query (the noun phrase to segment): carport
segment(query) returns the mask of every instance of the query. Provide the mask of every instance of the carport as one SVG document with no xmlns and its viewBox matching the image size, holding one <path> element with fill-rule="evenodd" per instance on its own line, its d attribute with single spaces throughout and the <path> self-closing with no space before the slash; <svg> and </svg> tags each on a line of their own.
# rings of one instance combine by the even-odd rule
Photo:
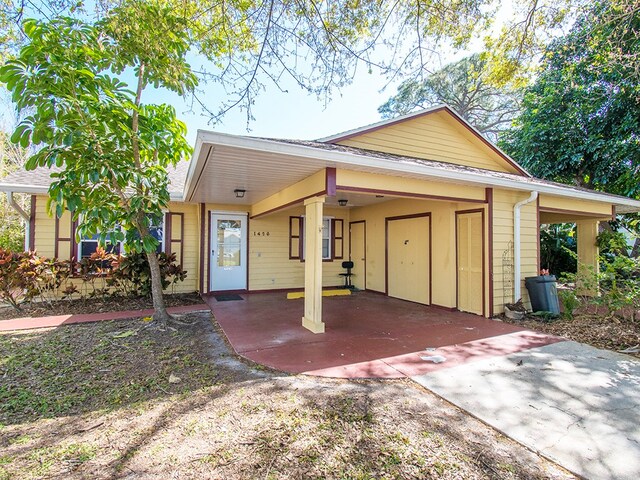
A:
<svg viewBox="0 0 640 480">
<path fill-rule="evenodd" d="M 375 293 L 362 291 L 347 296 L 323 297 L 324 318 L 326 326 L 325 335 L 315 335 L 302 326 L 299 321 L 303 299 L 287 300 L 284 292 L 243 294 L 236 301 L 217 301 L 214 295 L 205 297 L 222 329 L 236 352 L 249 360 L 285 372 L 344 378 L 397 378 L 416 375 L 484 358 L 504 355 L 556 342 L 561 339 L 530 331 L 508 324 L 474 315 L 409 302 Z M 442 355 L 447 360 L 437 364 L 422 357 Z"/>
</svg>

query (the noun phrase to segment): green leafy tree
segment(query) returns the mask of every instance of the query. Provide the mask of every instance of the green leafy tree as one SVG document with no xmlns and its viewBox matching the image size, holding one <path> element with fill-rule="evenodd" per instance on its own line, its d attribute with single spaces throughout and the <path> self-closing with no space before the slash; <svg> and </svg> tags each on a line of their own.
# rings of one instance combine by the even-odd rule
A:
<svg viewBox="0 0 640 480">
<path fill-rule="evenodd" d="M 150 223 L 158 221 L 169 202 L 167 167 L 174 165 L 190 153 L 191 149 L 185 138 L 186 126 L 176 118 L 174 109 L 167 105 L 142 104 L 142 94 L 147 86 L 152 85 L 183 94 L 195 87 L 197 81 L 185 59 L 190 44 L 185 21 L 158 3 L 129 2 L 95 25 L 64 17 L 48 22 L 29 20 L 24 23 L 24 31 L 29 40 L 17 59 L 7 62 L 0 70 L 0 78 L 6 85 L 18 110 L 31 110 L 30 114 L 16 127 L 12 140 L 24 146 L 33 145 L 39 149 L 26 162 L 26 169 L 57 166 L 62 170 L 52 174 L 53 182 L 50 187 L 50 204 L 58 216 L 67 208 L 79 222 L 78 235 L 100 234 L 100 241 L 124 241 L 128 249 L 145 252 L 150 266 L 155 319 L 164 325 L 170 318 L 164 305 L 159 265 L 156 253 L 157 242 L 149 231 Z M 128 69 L 134 70 L 137 83 L 133 92 L 116 76 Z"/>
<path fill-rule="evenodd" d="M 601 37 L 603 31 L 602 18 L 609 18 L 611 6 L 602 2 L 580 18 L 570 33 L 552 44 L 547 51 L 539 77 L 525 93 L 522 114 L 517 118 L 514 128 L 505 134 L 501 143 L 504 149 L 535 175 L 553 180 L 630 196 L 640 195 L 640 114 L 640 81 L 633 74 L 638 64 L 621 65 L 607 63 L 608 49 L 611 45 L 623 46 L 628 55 L 640 53 L 640 43 L 636 37 L 611 38 L 604 41 Z M 631 20 L 631 29 L 640 24 L 640 11 Z"/>
<path fill-rule="evenodd" d="M 162 4 L 184 18 L 192 31 L 191 46 L 214 64 L 201 71 L 200 80 L 209 79 L 223 84 L 229 95 L 214 108 L 201 92 L 194 97 L 216 119 L 230 108 L 242 105 L 250 115 L 251 104 L 269 81 L 284 89 L 290 84 L 286 78 L 311 93 L 326 94 L 349 81 L 360 63 L 391 76 L 418 77 L 433 64 L 434 55 L 450 49 L 463 50 L 475 40 L 483 42 L 487 53 L 489 78 L 492 83 L 509 84 L 516 78 L 526 79 L 528 67 L 554 35 L 573 20 L 577 12 L 590 4 L 590 0 L 515 0 L 508 19 L 497 14 L 505 3 L 499 0 L 420 0 L 409 2 L 389 0 L 298 0 L 294 2 L 243 0 L 164 0 Z M 121 0 L 99 0 L 93 3 L 74 0 L 47 0 L 39 1 L 3 0 L 0 4 L 0 38 L 7 54 L 29 38 L 20 27 L 23 18 L 52 18 L 62 14 L 85 19 L 99 19 L 121 4 Z M 630 4 L 632 0 L 626 0 L 620 4 Z"/>
<path fill-rule="evenodd" d="M 505 87 L 497 87 L 487 81 L 487 63 L 479 53 L 453 63 L 430 75 L 424 80 L 409 79 L 400 85 L 396 94 L 377 109 L 384 119 L 409 113 L 414 110 L 430 107 L 439 104 L 446 103 L 487 137 L 496 139 L 499 132 L 510 125 L 518 110 L 520 99 L 516 89 Z"/>
</svg>

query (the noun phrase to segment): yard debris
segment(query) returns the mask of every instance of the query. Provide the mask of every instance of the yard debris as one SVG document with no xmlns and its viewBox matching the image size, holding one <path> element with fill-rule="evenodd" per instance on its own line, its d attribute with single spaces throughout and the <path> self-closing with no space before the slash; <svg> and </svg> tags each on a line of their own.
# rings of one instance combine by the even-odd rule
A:
<svg viewBox="0 0 640 480">
<path fill-rule="evenodd" d="M 100 422 L 94 424 L 90 426 L 82 428 L 78 430 L 78 433 L 82 433 L 90 431 L 101 426 L 105 423 L 104 421 L 100 421 Z"/>
<path fill-rule="evenodd" d="M 617 350 L 621 353 L 640 353 L 640 345 L 635 345 L 635 346 L 620 350 Z"/>
<path fill-rule="evenodd" d="M 137 335 L 139 333 L 135 330 L 128 330 L 113 335 L 113 338 L 117 338 L 117 339 L 130 337 L 133 336 Z"/>
<path fill-rule="evenodd" d="M 441 355 L 434 355 L 432 356 L 422 356 L 420 357 L 422 360 L 432 362 L 437 364 L 442 363 L 446 361 L 446 357 L 445 357 Z"/>
<path fill-rule="evenodd" d="M 168 380 L 170 384 L 176 384 L 181 382 L 182 380 L 181 378 L 171 373 Z"/>
</svg>

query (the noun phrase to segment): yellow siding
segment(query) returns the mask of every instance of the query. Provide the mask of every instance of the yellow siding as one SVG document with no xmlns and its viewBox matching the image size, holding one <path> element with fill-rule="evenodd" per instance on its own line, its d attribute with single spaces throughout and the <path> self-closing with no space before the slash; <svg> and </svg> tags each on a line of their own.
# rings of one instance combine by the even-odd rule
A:
<svg viewBox="0 0 640 480">
<path fill-rule="evenodd" d="M 304 207 L 298 207 L 281 213 L 251 220 L 249 227 L 249 245 L 250 267 L 249 286 L 250 290 L 260 290 L 290 288 L 300 288 L 304 286 L 304 262 L 297 260 L 289 260 L 289 216 L 304 215 Z M 323 287 L 340 285 L 342 280 L 339 274 L 344 271 L 341 266 L 342 260 L 335 260 L 322 262 L 323 276 Z M 349 209 L 329 208 L 325 207 L 323 216 L 342 218 L 347 226 L 349 219 Z M 344 257 L 348 257 L 348 233 L 345 227 L 344 232 Z M 270 236 L 254 236 L 254 232 L 269 232 Z"/>
<path fill-rule="evenodd" d="M 168 290 L 178 292 L 190 292 L 198 289 L 199 246 L 200 239 L 199 234 L 199 213 L 198 204 L 170 203 L 170 211 L 184 213 L 184 231 L 182 236 L 183 240 L 184 256 L 183 268 L 188 272 L 187 277 L 184 282 L 176 284 L 175 288 Z M 35 248 L 39 255 L 52 258 L 55 253 L 55 217 L 49 215 L 46 209 L 48 196 L 36 196 Z M 59 222 L 59 237 L 69 238 L 71 234 L 71 214 L 66 210 Z M 58 257 L 62 260 L 67 260 L 72 256 L 77 256 L 77 252 L 70 252 L 71 241 L 60 241 L 58 245 Z"/>
<path fill-rule="evenodd" d="M 456 307 L 455 211 L 476 208 L 481 208 L 478 204 L 399 199 L 372 206 L 361 207 L 353 209 L 351 213 L 351 221 L 366 220 L 366 285 L 367 289 L 381 292 L 385 292 L 385 218 L 389 217 L 419 213 L 431 212 L 432 232 L 432 304 L 452 308 Z"/>
<path fill-rule="evenodd" d="M 601 215 L 605 217 L 610 217 L 612 213 L 612 205 L 609 203 L 578 199 L 567 197 L 554 196 L 541 194 L 539 199 L 541 209 L 547 208 L 565 210 L 569 212 L 577 212 L 587 214 Z"/>
<path fill-rule="evenodd" d="M 429 181 L 405 177 L 398 177 L 350 170 L 338 169 L 336 173 L 336 180 L 337 188 L 344 187 L 352 187 L 376 190 L 408 193 L 422 195 L 431 195 L 437 197 L 452 197 L 473 200 L 484 200 L 485 193 L 484 188 L 459 185 L 451 183 Z"/>
<path fill-rule="evenodd" d="M 199 205 L 195 204 L 191 204 L 172 202 L 169 206 L 169 212 L 184 213 L 184 231 L 180 232 L 180 227 L 179 223 L 172 225 L 172 237 L 175 238 L 182 232 L 183 251 L 182 268 L 187 271 L 187 276 L 185 280 L 175 285 L 172 291 L 179 292 L 190 292 L 199 290 L 199 261 L 200 247 Z"/>
<path fill-rule="evenodd" d="M 577 236 L 577 250 L 579 279 L 584 278 L 589 279 L 585 282 L 578 282 L 577 288 L 580 293 L 594 296 L 598 293 L 595 287 L 595 280 L 594 276 L 599 272 L 599 249 L 597 243 L 597 238 L 599 231 L 599 221 L 590 219 L 576 222 Z"/>
<path fill-rule="evenodd" d="M 389 125 L 368 133 L 363 133 L 339 142 L 344 145 L 383 152 L 451 163 L 504 172 L 519 173 L 516 169 L 456 120 L 448 113 L 442 111 Z"/>
<path fill-rule="evenodd" d="M 304 287 L 304 262 L 289 259 L 289 216 L 304 216 L 304 207 L 300 205 L 286 210 L 254 219 L 250 219 L 248 231 L 249 265 L 249 290 L 291 289 Z M 323 262 L 323 286 L 339 286 L 343 280 L 338 274 L 343 272 L 341 258 L 336 260 Z M 343 242 L 344 258 L 348 258 L 348 233 L 349 209 L 341 208 L 330 208 L 324 207 L 324 216 L 332 217 L 344 220 L 344 238 Z M 210 211 L 226 212 L 241 211 L 246 212 L 248 208 L 229 205 L 219 205 L 207 204 L 207 228 Z M 205 244 L 205 291 L 208 287 L 208 248 Z M 208 242 L 209 231 L 204 238 Z"/>
<path fill-rule="evenodd" d="M 251 207 L 251 216 L 256 216 L 273 210 L 319 193 L 326 189 L 326 173 L 324 168 L 309 177 L 285 188 L 282 190 L 258 202 Z"/>
<path fill-rule="evenodd" d="M 48 196 L 36 196 L 35 239 L 35 249 L 39 255 L 50 257 L 54 257 L 55 247 L 55 221 L 54 217 L 48 215 L 46 208 Z M 66 213 L 67 217 L 69 215 L 67 211 Z"/>
<path fill-rule="evenodd" d="M 505 303 L 513 303 L 513 268 L 509 269 L 506 265 L 513 264 L 513 221 L 513 207 L 515 203 L 528 198 L 529 194 L 502 190 L 494 190 L 494 224 L 493 228 L 494 314 L 497 315 L 503 312 Z M 537 275 L 539 270 L 537 257 L 538 247 L 537 205 L 536 201 L 521 207 L 521 289 L 523 300 L 528 306 L 529 298 L 524 283 L 524 277 Z M 508 258 L 503 262 L 503 255 Z"/>
</svg>

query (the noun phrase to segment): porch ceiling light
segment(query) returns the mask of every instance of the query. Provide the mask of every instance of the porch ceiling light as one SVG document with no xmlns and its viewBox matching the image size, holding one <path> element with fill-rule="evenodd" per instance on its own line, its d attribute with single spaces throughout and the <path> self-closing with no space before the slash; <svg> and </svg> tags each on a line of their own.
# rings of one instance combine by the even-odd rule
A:
<svg viewBox="0 0 640 480">
<path fill-rule="evenodd" d="M 339 199 L 338 202 L 339 205 L 343 207 L 345 207 L 347 205 L 348 201 L 347 199 Z"/>
<path fill-rule="evenodd" d="M 236 198 L 244 198 L 246 190 L 242 189 L 235 189 L 234 192 Z"/>
</svg>

